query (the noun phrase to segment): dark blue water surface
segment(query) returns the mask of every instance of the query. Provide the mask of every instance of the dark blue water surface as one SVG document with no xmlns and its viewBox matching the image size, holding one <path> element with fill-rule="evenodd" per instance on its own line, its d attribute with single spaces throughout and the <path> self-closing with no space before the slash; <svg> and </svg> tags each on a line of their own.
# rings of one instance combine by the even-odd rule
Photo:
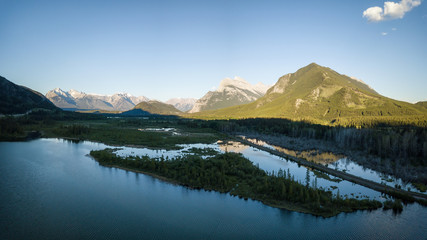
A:
<svg viewBox="0 0 427 240">
<path fill-rule="evenodd" d="M 90 142 L 76 143 L 53 139 L 42 139 L 29 142 L 0 142 L 0 239 L 190 239 L 423 239 L 427 239 L 427 209 L 417 204 L 406 205 L 402 214 L 396 215 L 391 211 L 360 211 L 325 219 L 307 214 L 303 214 L 269 207 L 255 201 L 247 201 L 224 194 L 194 190 L 164 182 L 145 175 L 101 166 L 87 155 L 91 149 L 104 149 L 104 145 Z"/>
</svg>

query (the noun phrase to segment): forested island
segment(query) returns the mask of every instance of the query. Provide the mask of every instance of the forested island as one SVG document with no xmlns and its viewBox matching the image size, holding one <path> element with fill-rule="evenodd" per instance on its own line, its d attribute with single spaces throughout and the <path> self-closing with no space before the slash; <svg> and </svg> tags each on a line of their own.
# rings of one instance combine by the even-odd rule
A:
<svg viewBox="0 0 427 240">
<path fill-rule="evenodd" d="M 342 198 L 339 193 L 335 197 L 331 192 L 316 188 L 308 182 L 304 185 L 294 180 L 292 175 L 280 169 L 277 174 L 269 174 L 255 166 L 250 161 L 239 154 L 233 153 L 219 153 L 206 159 L 196 155 L 185 155 L 170 159 L 160 158 L 151 158 L 147 156 L 138 156 L 120 157 L 115 154 L 113 148 L 89 152 L 91 156 L 103 166 L 117 167 L 132 171 L 147 173 L 158 178 L 195 189 L 212 190 L 236 196 L 240 198 L 257 200 L 274 207 L 313 214 L 318 216 L 329 217 L 334 216 L 342 212 L 350 212 L 358 210 L 373 210 L 382 207 L 382 203 L 378 201 L 365 199 L 361 200 L 350 198 Z M 395 208 L 402 208 L 399 201 Z"/>
</svg>

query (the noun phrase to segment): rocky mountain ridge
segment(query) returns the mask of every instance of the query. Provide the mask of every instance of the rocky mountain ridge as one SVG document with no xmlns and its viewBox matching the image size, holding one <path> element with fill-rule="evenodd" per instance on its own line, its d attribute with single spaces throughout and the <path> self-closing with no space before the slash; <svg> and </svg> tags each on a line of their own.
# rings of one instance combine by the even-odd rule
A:
<svg viewBox="0 0 427 240">
<path fill-rule="evenodd" d="M 68 92 L 63 90 L 59 88 L 55 88 L 54 90 L 49 91 L 46 95 L 47 98 L 58 107 L 63 109 L 70 110 L 95 110 L 118 111 L 126 111 L 132 109 L 136 105 L 141 102 L 150 100 L 147 97 L 143 96 L 136 97 L 126 93 L 118 93 L 111 95 L 88 94 L 72 89 Z"/>
</svg>

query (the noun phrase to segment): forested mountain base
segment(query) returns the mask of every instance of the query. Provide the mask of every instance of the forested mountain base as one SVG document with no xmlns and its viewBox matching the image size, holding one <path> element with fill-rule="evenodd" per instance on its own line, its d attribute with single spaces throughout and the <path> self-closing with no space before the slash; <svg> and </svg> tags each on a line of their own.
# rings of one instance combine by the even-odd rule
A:
<svg viewBox="0 0 427 240">
<path fill-rule="evenodd" d="M 411 182 L 427 184 L 427 128 L 410 125 L 403 125 L 399 126 L 385 123 L 374 123 L 369 127 L 362 128 L 337 126 L 339 127 L 319 125 L 306 122 L 299 122 L 282 119 L 258 119 L 229 120 L 200 122 L 203 124 L 207 124 L 211 127 L 223 132 L 234 134 L 243 134 L 249 136 L 256 136 L 257 138 L 273 145 L 280 146 L 294 150 L 310 150 L 314 149 L 326 152 L 332 152 L 346 155 L 362 165 L 384 173 L 391 174 Z"/>
</svg>

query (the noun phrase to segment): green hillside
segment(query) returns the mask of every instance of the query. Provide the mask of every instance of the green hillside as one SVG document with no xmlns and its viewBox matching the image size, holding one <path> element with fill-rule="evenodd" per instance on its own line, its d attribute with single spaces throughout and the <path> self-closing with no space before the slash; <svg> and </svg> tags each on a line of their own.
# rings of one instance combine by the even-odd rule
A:
<svg viewBox="0 0 427 240">
<path fill-rule="evenodd" d="M 427 109 L 427 101 L 419 101 L 421 102 L 417 102 L 416 105 L 421 106 Z"/>
<path fill-rule="evenodd" d="M 294 73 L 285 75 L 280 78 L 275 85 L 268 90 L 265 96 L 251 103 L 217 110 L 197 113 L 189 116 L 191 117 L 209 119 L 248 118 L 258 117 L 269 118 L 286 118 L 296 120 L 307 120 L 318 123 L 329 124 L 341 119 L 341 118 L 380 117 L 419 116 L 427 116 L 427 110 L 421 106 L 391 99 L 380 95 L 377 92 L 361 81 L 338 73 L 329 68 L 312 63 Z"/>
<path fill-rule="evenodd" d="M 34 109 L 45 109 L 54 110 L 59 109 L 45 97 L 40 93 L 26 87 L 20 86 L 15 84 L 11 82 L 5 78 L 0 76 L 0 114 L 22 114 Z"/>
<path fill-rule="evenodd" d="M 133 108 L 136 109 L 140 109 L 144 111 L 148 112 L 152 114 L 169 115 L 178 115 L 183 113 L 177 109 L 172 105 L 153 100 L 150 101 L 142 102 L 138 104 Z"/>
</svg>

